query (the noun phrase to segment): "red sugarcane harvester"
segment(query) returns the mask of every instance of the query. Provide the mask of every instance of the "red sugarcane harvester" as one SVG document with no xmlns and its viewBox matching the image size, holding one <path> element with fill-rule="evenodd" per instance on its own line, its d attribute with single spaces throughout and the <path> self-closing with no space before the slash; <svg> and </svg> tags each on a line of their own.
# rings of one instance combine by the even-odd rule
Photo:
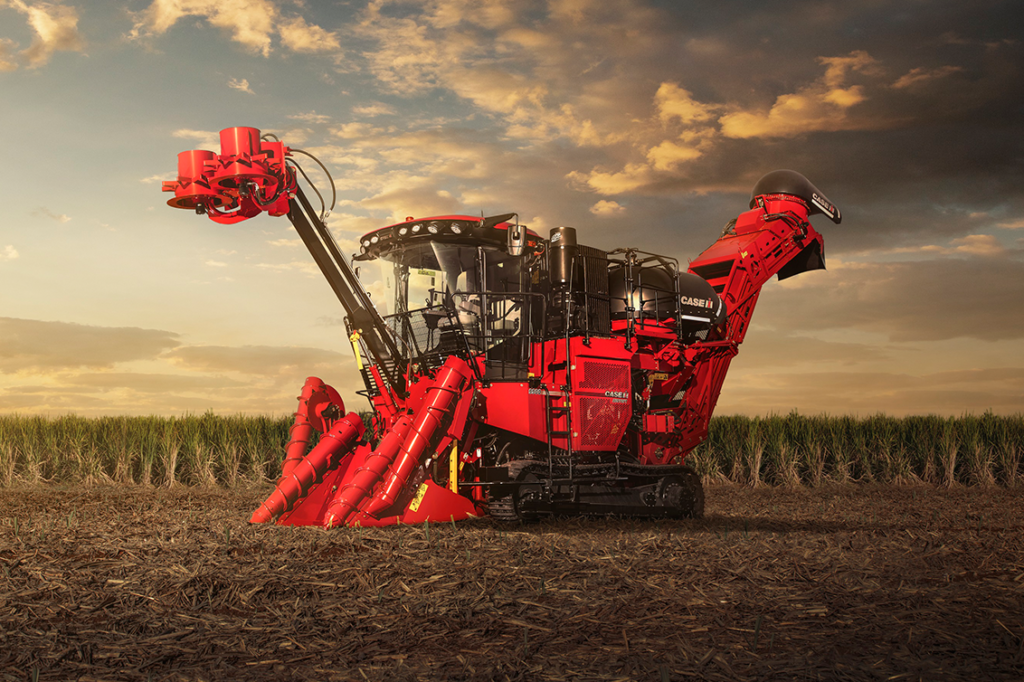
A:
<svg viewBox="0 0 1024 682">
<path fill-rule="evenodd" d="M 556 227 L 545 239 L 521 225 L 515 213 L 484 218 L 453 215 L 408 220 L 367 233 L 353 258 L 365 270 L 378 265 L 387 300 L 372 300 L 325 224 L 326 204 L 318 214 L 298 184 L 295 153 L 307 154 L 251 127 L 221 130 L 221 153 L 195 149 L 178 155 L 178 178 L 162 186 L 176 195 L 168 204 L 205 214 L 218 223 L 235 223 L 265 211 L 274 216 L 287 215 L 345 309 L 347 330 L 373 415 L 370 433 L 357 413 L 347 413 L 337 391 L 313 376 L 304 385 L 277 487 L 251 520 L 291 525 L 364 526 L 460 520 L 484 514 L 505 522 L 550 515 L 624 515 L 646 517 L 701 517 L 705 503 L 701 480 L 683 459 L 705 436 L 729 363 L 743 341 L 762 285 L 775 274 L 781 279 L 824 266 L 822 238 L 807 220 L 818 212 L 839 224 L 840 211 L 800 173 L 782 170 L 767 174 L 755 184 L 749 209 L 730 222 L 720 237 L 682 272 L 676 259 L 629 247 L 605 251 L 579 243 L 574 227 Z"/>
</svg>

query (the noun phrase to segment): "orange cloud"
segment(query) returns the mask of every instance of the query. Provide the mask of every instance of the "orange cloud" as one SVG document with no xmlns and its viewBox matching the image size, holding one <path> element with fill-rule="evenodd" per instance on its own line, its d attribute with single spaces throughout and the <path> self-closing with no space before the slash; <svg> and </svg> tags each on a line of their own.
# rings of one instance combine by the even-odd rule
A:
<svg viewBox="0 0 1024 682">
<path fill-rule="evenodd" d="M 878 75 L 877 62 L 864 51 L 856 51 L 845 57 L 819 58 L 819 62 L 826 66 L 825 72 L 819 80 L 793 93 L 780 95 L 769 110 L 744 110 L 740 108 L 721 117 L 719 122 L 722 135 L 731 138 L 790 137 L 810 132 L 864 129 L 872 127 L 878 122 L 852 117 L 849 110 L 866 99 L 862 85 L 847 85 L 846 81 L 851 73 Z"/>
<path fill-rule="evenodd" d="M 767 108 L 747 107 L 739 103 L 702 102 L 678 83 L 663 81 L 652 98 L 653 114 L 648 120 L 637 121 L 632 134 L 632 159 L 624 163 L 620 170 L 598 167 L 588 172 L 573 171 L 567 177 L 577 188 L 608 195 L 630 192 L 678 179 L 692 163 L 710 153 L 726 139 L 783 138 L 819 131 L 873 129 L 886 126 L 889 122 L 867 113 L 860 114 L 858 106 L 869 99 L 868 88 L 882 73 L 877 61 L 865 51 L 855 51 L 843 57 L 818 57 L 818 63 L 825 67 L 820 77 L 795 91 L 777 96 L 772 106 Z M 855 79 L 865 80 L 860 83 L 850 81 Z M 607 145 L 611 140 L 606 137 L 603 141 Z"/>
<path fill-rule="evenodd" d="M 917 68 L 912 69 L 892 84 L 892 88 L 899 89 L 910 88 L 939 79 L 944 78 L 955 73 L 961 72 L 965 69 L 959 67 L 947 65 L 933 69 Z"/>
<path fill-rule="evenodd" d="M 622 214 L 626 211 L 625 207 L 614 201 L 602 200 L 596 203 L 589 208 L 590 213 L 600 216 L 609 216 Z"/>
<path fill-rule="evenodd" d="M 16 44 L 12 41 L 7 39 L 0 39 L 0 72 L 11 72 L 17 70 L 18 66 L 16 63 L 8 58 Z"/>
<path fill-rule="evenodd" d="M 991 257 L 1007 255 L 1007 249 L 992 235 L 974 234 L 950 240 L 950 246 L 943 246 L 931 244 L 922 246 L 891 249 L 885 253 L 923 253 L 943 255 L 955 255 L 960 254 Z"/>
<path fill-rule="evenodd" d="M 179 346 L 178 335 L 170 332 L 135 328 L 116 328 L 12 318 L 0 318 L 0 373 L 17 373 L 88 367 L 95 368 L 109 368 L 118 363 L 156 358 L 163 351 Z"/>
<path fill-rule="evenodd" d="M 133 39 L 164 34 L 181 19 L 192 16 L 204 18 L 209 24 L 229 32 L 232 40 L 265 57 L 272 51 L 273 36 L 277 33 L 283 46 L 294 52 L 335 52 L 341 47 L 335 34 L 307 22 L 301 17 L 282 17 L 278 8 L 271 0 L 153 0 L 149 7 L 136 15 L 137 20 L 128 38 Z"/>
<path fill-rule="evenodd" d="M 712 118 L 719 106 L 700 102 L 694 99 L 691 93 L 674 83 L 664 82 L 659 87 L 654 100 L 659 119 L 664 123 L 676 120 L 685 125 L 706 121 Z"/>
<path fill-rule="evenodd" d="M 340 49 L 340 44 L 336 35 L 318 26 L 309 24 L 299 16 L 279 23 L 279 29 L 282 45 L 296 52 L 312 53 L 335 52 Z"/>
<path fill-rule="evenodd" d="M 32 43 L 28 49 L 24 50 L 21 54 L 28 63 L 29 68 L 37 68 L 48 63 L 56 51 L 83 51 L 84 43 L 78 30 L 78 14 L 75 8 L 53 3 L 41 2 L 29 4 L 23 0 L 7 0 L 6 5 L 27 16 L 28 24 L 34 35 Z M 16 64 L 5 59 L 6 46 L 13 45 L 9 40 L 0 45 L 0 71 L 12 71 L 17 68 Z"/>
</svg>

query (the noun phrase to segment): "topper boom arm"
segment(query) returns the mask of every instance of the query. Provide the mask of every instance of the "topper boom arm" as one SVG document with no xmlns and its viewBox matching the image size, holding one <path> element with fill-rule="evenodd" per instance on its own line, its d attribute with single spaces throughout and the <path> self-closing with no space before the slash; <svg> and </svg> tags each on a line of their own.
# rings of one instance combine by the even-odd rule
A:
<svg viewBox="0 0 1024 682">
<path fill-rule="evenodd" d="M 294 198 L 290 200 L 287 216 L 345 310 L 352 328 L 358 331 L 379 367 L 383 369 L 391 386 L 397 389 L 403 384 L 395 369 L 395 361 L 400 354 L 383 321 L 369 297 L 341 252 L 326 226 L 316 215 L 302 189 L 297 187 Z"/>
</svg>

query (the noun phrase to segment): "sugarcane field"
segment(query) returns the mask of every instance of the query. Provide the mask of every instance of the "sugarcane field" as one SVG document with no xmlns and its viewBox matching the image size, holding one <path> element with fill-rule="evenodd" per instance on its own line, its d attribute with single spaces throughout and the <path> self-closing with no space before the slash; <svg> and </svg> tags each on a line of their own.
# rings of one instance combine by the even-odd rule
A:
<svg viewBox="0 0 1024 682">
<path fill-rule="evenodd" d="M 558 680 L 1019 679 L 1024 672 L 1024 550 L 1019 459 L 1010 459 L 1020 420 L 996 418 L 827 420 L 798 417 L 714 420 L 708 442 L 694 453 L 694 465 L 708 478 L 703 519 L 555 518 L 514 525 L 485 518 L 382 527 L 324 528 L 250 524 L 247 513 L 266 496 L 281 466 L 272 459 L 287 437 L 288 420 L 203 416 L 181 419 L 1 419 L 0 452 L 15 453 L 0 470 L 0 680 Z M 833 439 L 819 463 L 812 454 L 830 432 Z M 799 452 L 791 467 L 780 453 Z"/>
</svg>

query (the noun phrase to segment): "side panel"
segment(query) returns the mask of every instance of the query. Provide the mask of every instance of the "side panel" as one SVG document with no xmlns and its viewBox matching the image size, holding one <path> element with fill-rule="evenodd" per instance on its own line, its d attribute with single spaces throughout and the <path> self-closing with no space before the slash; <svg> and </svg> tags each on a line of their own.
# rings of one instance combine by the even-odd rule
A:
<svg viewBox="0 0 1024 682">
<path fill-rule="evenodd" d="M 490 426 L 521 435 L 546 443 L 545 394 L 550 390 L 545 387 L 531 388 L 527 382 L 496 382 L 479 391 L 477 407 L 472 414 L 473 418 Z M 562 395 L 555 391 L 551 391 L 557 395 Z"/>
</svg>

